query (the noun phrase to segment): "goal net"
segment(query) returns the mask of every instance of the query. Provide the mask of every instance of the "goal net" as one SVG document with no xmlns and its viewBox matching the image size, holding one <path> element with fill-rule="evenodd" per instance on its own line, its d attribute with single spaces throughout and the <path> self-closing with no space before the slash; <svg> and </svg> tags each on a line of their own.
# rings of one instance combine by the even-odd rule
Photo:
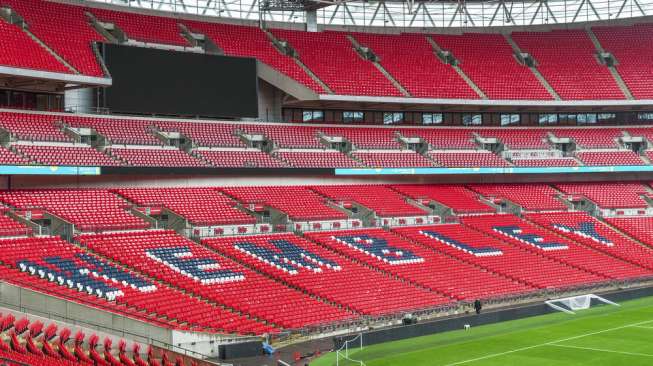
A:
<svg viewBox="0 0 653 366">
<path fill-rule="evenodd" d="M 363 344 L 362 333 L 349 340 L 345 341 L 342 345 L 336 352 L 336 366 L 347 366 L 352 365 L 361 366 L 365 366 L 365 363 L 363 361 L 354 359 L 350 357 L 351 350 L 359 350 L 363 348 Z"/>
<path fill-rule="evenodd" d="M 588 295 L 583 295 L 545 301 L 546 304 L 556 310 L 571 314 L 575 314 L 576 311 L 588 309 L 593 305 L 602 304 L 617 306 L 621 306 L 620 305 L 604 298 L 593 294 L 586 294 Z"/>
</svg>

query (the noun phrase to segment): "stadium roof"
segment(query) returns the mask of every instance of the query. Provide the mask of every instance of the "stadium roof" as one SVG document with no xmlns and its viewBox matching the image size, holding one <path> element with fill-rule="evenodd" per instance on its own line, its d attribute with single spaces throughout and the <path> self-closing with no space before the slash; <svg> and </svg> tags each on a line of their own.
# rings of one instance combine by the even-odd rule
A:
<svg viewBox="0 0 653 366">
<path fill-rule="evenodd" d="M 306 22 L 306 10 L 315 10 L 318 24 L 410 28 L 443 28 L 547 25 L 632 18 L 653 15 L 653 0 L 531 0 L 509 1 L 500 0 L 484 1 L 480 0 L 396 1 L 306 0 L 88 0 L 97 2 L 183 13 L 240 19 L 298 23 Z"/>
</svg>

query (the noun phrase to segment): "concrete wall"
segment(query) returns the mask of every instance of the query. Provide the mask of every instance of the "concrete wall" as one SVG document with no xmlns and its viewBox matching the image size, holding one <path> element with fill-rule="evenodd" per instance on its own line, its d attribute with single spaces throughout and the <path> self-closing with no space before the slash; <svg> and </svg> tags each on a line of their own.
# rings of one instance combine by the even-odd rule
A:
<svg viewBox="0 0 653 366">
<path fill-rule="evenodd" d="M 155 326 L 119 315 L 97 309 L 23 288 L 4 282 L 0 282 L 0 304 L 10 309 L 47 318 L 85 327 L 85 328 L 112 334 L 139 342 L 146 343 L 153 343 L 162 342 L 166 344 L 172 344 L 172 334 L 170 330 Z"/>
</svg>

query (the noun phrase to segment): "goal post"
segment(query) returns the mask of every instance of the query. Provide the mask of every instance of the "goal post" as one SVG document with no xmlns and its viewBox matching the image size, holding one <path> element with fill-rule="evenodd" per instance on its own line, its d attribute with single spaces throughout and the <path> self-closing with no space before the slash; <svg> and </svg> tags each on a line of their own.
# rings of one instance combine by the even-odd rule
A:
<svg viewBox="0 0 653 366">
<path fill-rule="evenodd" d="M 585 294 L 587 295 L 582 295 L 550 300 L 544 301 L 547 305 L 556 310 L 571 314 L 575 314 L 576 311 L 588 309 L 592 306 L 592 302 L 615 306 L 621 306 L 616 303 L 594 294 Z"/>
<path fill-rule="evenodd" d="M 363 334 L 361 333 L 355 337 L 351 339 L 344 341 L 341 347 L 336 350 L 336 366 L 345 366 L 350 365 L 365 366 L 364 362 L 360 360 L 352 359 L 350 356 L 350 350 L 360 349 L 359 350 L 363 348 Z"/>
</svg>

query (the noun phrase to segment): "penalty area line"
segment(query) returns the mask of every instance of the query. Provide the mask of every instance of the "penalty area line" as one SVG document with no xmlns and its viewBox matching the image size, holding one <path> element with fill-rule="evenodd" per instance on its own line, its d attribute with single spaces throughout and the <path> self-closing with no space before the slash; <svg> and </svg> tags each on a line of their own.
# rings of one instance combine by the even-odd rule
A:
<svg viewBox="0 0 653 366">
<path fill-rule="evenodd" d="M 557 343 L 573 340 L 599 334 L 631 327 L 642 326 L 642 325 L 652 323 L 653 320 L 638 322 L 621 326 L 588 333 L 552 341 L 534 345 L 524 347 L 502 352 L 487 355 L 479 357 L 448 364 L 444 366 L 453 366 L 460 365 L 483 360 L 498 357 L 505 355 L 528 350 L 544 346 L 554 345 Z"/>
</svg>

